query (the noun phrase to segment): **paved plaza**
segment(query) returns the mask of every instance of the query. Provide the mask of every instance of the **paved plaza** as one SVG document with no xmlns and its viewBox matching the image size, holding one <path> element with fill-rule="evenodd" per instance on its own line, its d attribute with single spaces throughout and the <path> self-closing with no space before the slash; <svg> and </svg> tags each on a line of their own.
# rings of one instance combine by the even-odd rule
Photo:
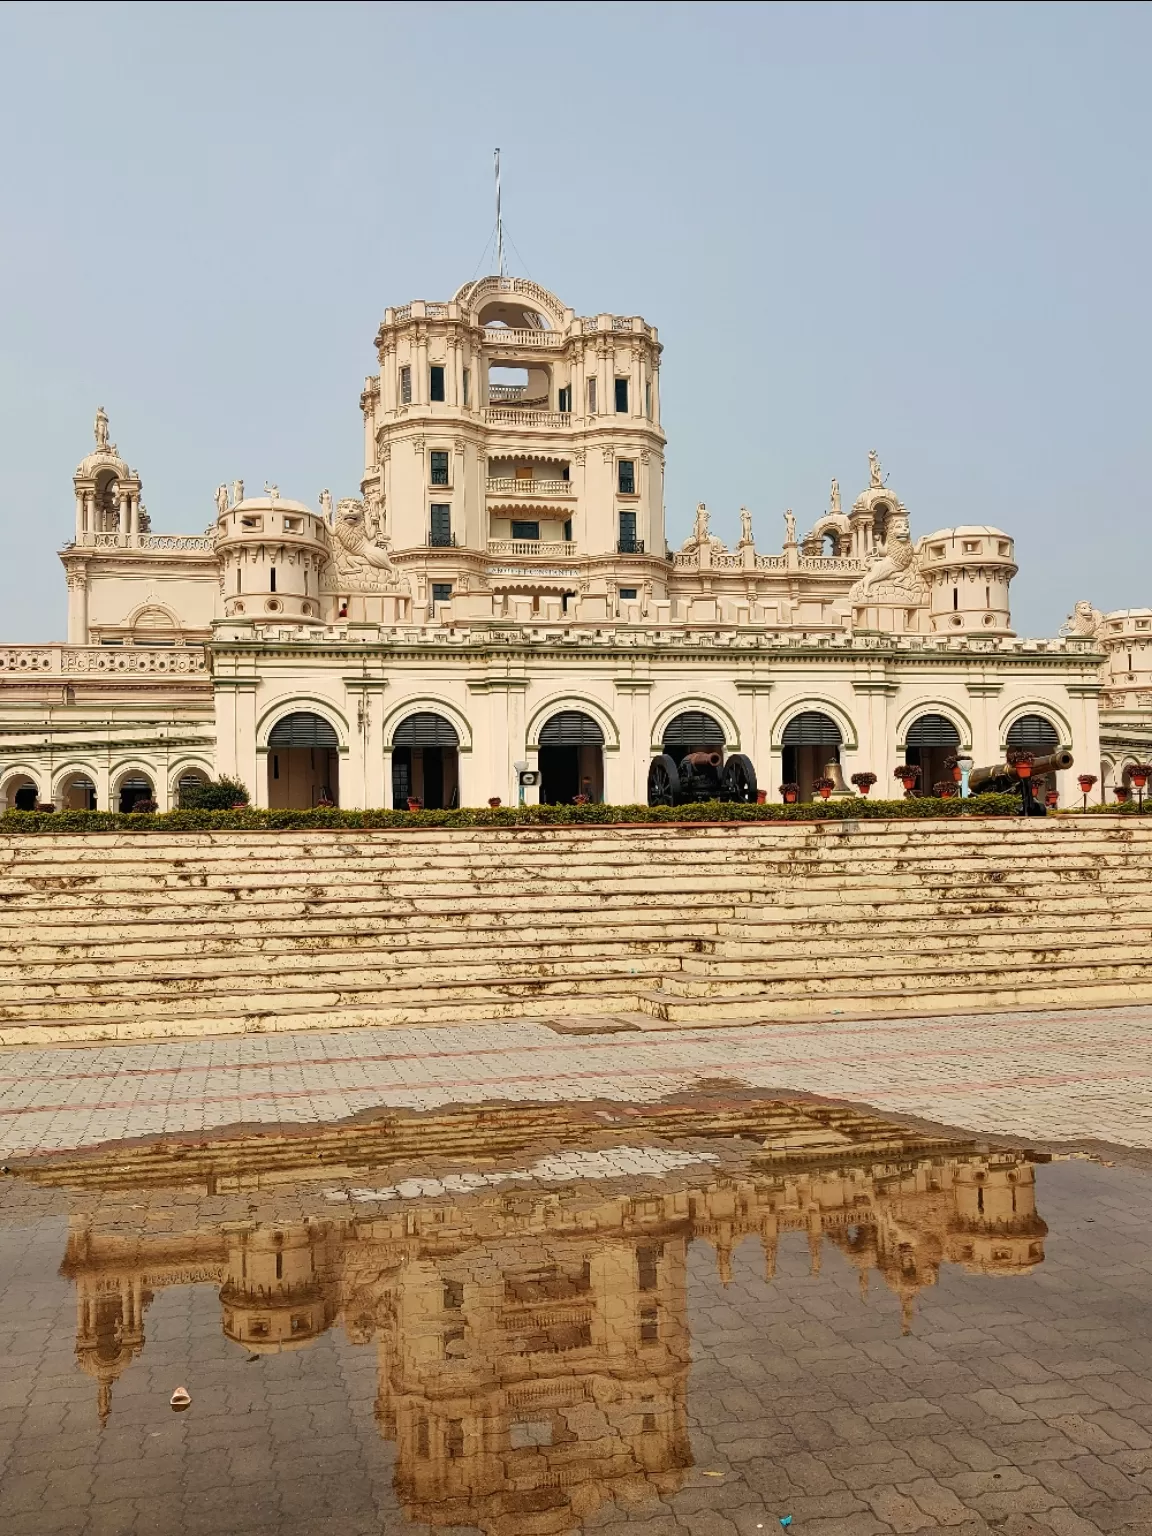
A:
<svg viewBox="0 0 1152 1536">
<path fill-rule="evenodd" d="M 422 1110 L 488 1101 L 555 1102 L 596 1099 L 647 1103 L 717 1078 L 768 1090 L 803 1091 L 991 1135 L 1050 1141 L 1094 1140 L 1136 1149 L 1152 1149 L 1152 1006 L 1112 1009 L 603 1033 L 580 1036 L 558 1032 L 543 1022 L 479 1023 L 472 1026 L 281 1034 L 125 1045 L 9 1049 L 0 1053 L 0 1155 L 16 1156 L 74 1149 L 112 1140 L 214 1130 L 234 1125 L 285 1125 L 336 1121 L 380 1107 Z"/>
</svg>

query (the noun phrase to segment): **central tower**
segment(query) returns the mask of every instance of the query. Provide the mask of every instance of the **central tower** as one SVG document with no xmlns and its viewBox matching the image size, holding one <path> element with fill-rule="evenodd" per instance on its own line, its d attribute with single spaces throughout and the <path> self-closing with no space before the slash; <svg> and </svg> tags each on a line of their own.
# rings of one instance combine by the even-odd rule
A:
<svg viewBox="0 0 1152 1536">
<path fill-rule="evenodd" d="M 617 592 L 663 585 L 667 571 L 663 503 L 664 439 L 659 412 L 659 344 L 656 329 L 637 316 L 578 317 L 552 294 L 530 280 L 493 276 L 464 285 L 448 303 L 420 301 L 387 310 L 376 340 L 381 373 L 367 381 L 361 400 L 365 425 L 364 501 L 382 513 L 395 560 L 411 578 L 417 605 L 434 614 L 436 604 L 452 601 L 455 612 L 561 612 L 577 592 L 614 601 Z"/>
</svg>

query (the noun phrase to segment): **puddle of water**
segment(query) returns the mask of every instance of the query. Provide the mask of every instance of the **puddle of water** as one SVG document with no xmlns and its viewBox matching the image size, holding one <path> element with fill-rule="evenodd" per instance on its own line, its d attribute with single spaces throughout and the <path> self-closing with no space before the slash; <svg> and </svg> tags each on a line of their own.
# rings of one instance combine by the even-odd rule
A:
<svg viewBox="0 0 1152 1536">
<path fill-rule="evenodd" d="M 606 1111 L 520 1109 L 405 1119 L 399 1141 L 378 1124 L 292 1136 L 160 1144 L 26 1166 L 0 1185 L 0 1532 L 283 1536 L 428 1531 L 526 1536 L 621 1527 L 738 1536 L 844 1519 L 846 1531 L 911 1531 L 1030 1517 L 1051 1532 L 1048 1511 L 1108 1505 L 1110 1531 L 1129 1510 L 1152 1531 L 1152 1333 L 1145 1307 L 1152 1187 L 1141 1175 L 1074 1162 L 1037 1168 L 1023 1153 L 926 1138 L 853 1111 L 792 1104 L 717 1103 Z M 169 1400 L 183 1386 L 192 1403 L 176 1413 Z M 471 1125 L 472 1155 L 460 1156 L 463 1124 Z M 1068 1466 L 1063 1484 L 1036 1472 Z"/>
</svg>

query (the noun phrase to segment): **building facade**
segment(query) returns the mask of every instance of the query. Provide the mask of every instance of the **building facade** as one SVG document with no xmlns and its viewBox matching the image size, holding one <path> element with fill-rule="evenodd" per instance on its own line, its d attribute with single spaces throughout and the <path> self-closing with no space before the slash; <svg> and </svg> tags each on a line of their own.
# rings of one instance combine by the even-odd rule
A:
<svg viewBox="0 0 1152 1536">
<path fill-rule="evenodd" d="M 666 543 L 658 331 L 639 317 L 580 315 L 527 279 L 490 277 L 463 286 L 449 302 L 418 301 L 386 311 L 376 339 L 379 369 L 361 391 L 365 457 L 359 498 L 306 502 L 221 484 L 211 527 L 202 535 L 153 533 L 137 473 L 119 453 L 101 407 L 92 451 L 75 472 L 76 535 L 61 553 L 69 595 L 68 643 L 0 647 L 0 805 L 127 808 L 143 797 L 170 808 L 190 781 L 226 772 L 244 780 L 256 805 L 445 806 L 515 801 L 522 769 L 537 771 L 525 799 L 644 801 L 652 757 L 700 748 L 747 757 L 772 801 L 788 781 L 806 798 L 824 774 L 845 794 L 853 771 L 872 771 L 883 794 L 898 762 L 919 762 L 924 792 L 945 775 L 944 758 L 962 748 L 980 764 L 1001 762 L 1009 745 L 1071 749 L 1078 763 L 1061 795 L 1075 794 L 1074 773 L 1101 763 L 1100 695 L 1116 657 L 1078 609 L 1060 637 L 1026 641 L 1012 632 L 1009 585 L 1016 571 L 1011 535 L 981 524 L 912 535 L 909 514 L 871 452 L 866 483 L 846 510 L 834 480 L 827 509 L 804 533 L 787 511 L 781 548 L 761 551 L 746 508 L 735 550 L 714 535 L 703 503 L 681 548 Z M 1152 720 L 1152 647 L 1145 682 Z"/>
</svg>

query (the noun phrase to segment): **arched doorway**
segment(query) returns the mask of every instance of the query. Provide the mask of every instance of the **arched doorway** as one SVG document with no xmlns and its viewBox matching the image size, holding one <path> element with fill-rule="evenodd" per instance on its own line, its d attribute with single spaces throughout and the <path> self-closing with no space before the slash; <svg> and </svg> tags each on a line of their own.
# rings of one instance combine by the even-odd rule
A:
<svg viewBox="0 0 1152 1536">
<path fill-rule="evenodd" d="M 133 811 L 139 801 L 155 801 L 153 781 L 140 771 L 131 771 L 119 781 L 117 788 L 117 809 L 121 814 Z"/>
<path fill-rule="evenodd" d="M 813 799 L 813 780 L 825 776 L 825 768 L 831 763 L 839 763 L 842 734 L 836 721 L 822 711 L 804 711 L 790 720 L 784 730 L 782 762 L 783 781 L 799 785 L 799 799 L 805 801 Z"/>
<path fill-rule="evenodd" d="M 268 741 L 268 803 L 271 808 L 307 809 L 324 801 L 339 804 L 339 765 L 338 738 L 332 725 L 322 717 L 311 712 L 300 711 L 290 714 L 275 723 Z"/>
<path fill-rule="evenodd" d="M 578 795 L 586 795 L 590 801 L 599 802 L 603 797 L 603 732 L 595 720 L 584 712 L 572 710 L 556 713 L 545 723 L 539 738 L 540 799 L 542 803 L 555 804 L 572 803 Z"/>
<path fill-rule="evenodd" d="M 1013 722 L 1008 731 L 1006 741 L 1008 749 L 1024 748 L 1030 751 L 1038 758 L 1054 753 L 1059 748 L 1059 735 L 1052 722 L 1042 715 L 1033 713 L 1020 716 Z M 1032 793 L 1034 798 L 1042 802 L 1048 789 L 1056 787 L 1055 774 L 1034 774 L 1032 780 Z"/>
<path fill-rule="evenodd" d="M 177 807 L 184 808 L 187 795 L 192 791 L 202 786 L 208 782 L 208 776 L 200 770 L 189 770 L 180 776 L 177 782 L 175 799 Z"/>
<path fill-rule="evenodd" d="M 58 794 L 61 810 L 97 810 L 97 792 L 95 784 L 90 777 L 84 774 L 75 774 L 66 779 L 61 785 Z"/>
<path fill-rule="evenodd" d="M 723 751 L 725 739 L 723 728 L 715 718 L 703 711 L 692 710 L 683 712 L 675 716 L 665 729 L 662 740 L 663 750 L 678 764 L 688 753 L 698 751 Z"/>
<path fill-rule="evenodd" d="M 5 787 L 5 808 L 9 810 L 34 811 L 39 800 L 39 790 L 34 780 L 28 775 L 20 774 L 14 775 Z"/>
<path fill-rule="evenodd" d="M 905 762 L 921 767 L 919 794 L 930 795 L 936 782 L 952 781 L 952 769 L 944 765 L 946 759 L 957 754 L 960 743 L 959 731 L 950 719 L 937 713 L 927 713 L 918 717 L 909 728 L 906 739 Z"/>
<path fill-rule="evenodd" d="M 425 809 L 455 809 L 459 804 L 459 738 L 454 726 L 446 717 L 432 712 L 420 712 L 407 717 L 396 730 L 393 740 L 392 763 L 392 788 L 394 809 L 406 809 L 409 796 L 418 799 Z"/>
</svg>

